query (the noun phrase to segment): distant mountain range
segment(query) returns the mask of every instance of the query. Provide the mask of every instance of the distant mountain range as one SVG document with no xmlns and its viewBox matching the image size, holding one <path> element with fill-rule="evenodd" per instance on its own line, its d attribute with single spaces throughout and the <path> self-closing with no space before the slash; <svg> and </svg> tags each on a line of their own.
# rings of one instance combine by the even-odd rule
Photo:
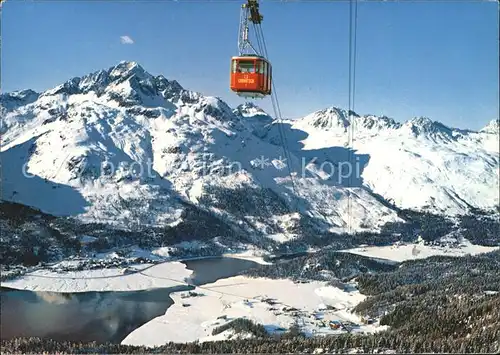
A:
<svg viewBox="0 0 500 355">
<path fill-rule="evenodd" d="M 398 207 L 451 215 L 466 213 L 472 209 L 492 210 L 499 206 L 499 120 L 494 120 L 479 132 L 455 129 L 421 116 L 400 124 L 387 117 L 354 114 L 351 121 L 346 110 L 334 107 L 318 111 L 297 120 L 278 122 L 254 104 L 247 103 L 233 109 L 220 99 L 184 89 L 178 82 L 150 74 L 136 62 L 121 62 L 116 66 L 70 80 L 41 94 L 30 90 L 1 94 L 0 101 L 3 119 L 1 149 L 3 172 L 3 200 L 29 205 L 56 216 L 75 216 L 85 222 L 100 222 L 122 226 L 139 225 L 172 226 L 212 219 L 239 233 L 281 240 L 293 239 L 306 224 L 309 230 L 337 232 L 378 230 L 384 223 L 398 221 Z M 283 151 L 283 136 L 290 154 Z"/>
</svg>

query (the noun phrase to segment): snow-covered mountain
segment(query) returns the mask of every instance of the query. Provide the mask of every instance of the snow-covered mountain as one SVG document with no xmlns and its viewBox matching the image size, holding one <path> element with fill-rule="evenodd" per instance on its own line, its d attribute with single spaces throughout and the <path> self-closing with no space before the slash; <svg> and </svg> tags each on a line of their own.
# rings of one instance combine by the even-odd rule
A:
<svg viewBox="0 0 500 355">
<path fill-rule="evenodd" d="M 333 107 L 315 112 L 301 119 L 288 122 L 287 135 L 296 135 L 294 152 L 303 156 L 317 156 L 324 152 L 325 159 L 336 160 L 337 151 L 325 152 L 329 148 L 348 146 L 355 150 L 354 162 L 358 160 L 361 172 L 358 183 L 402 208 L 422 209 L 449 214 L 464 213 L 471 207 L 488 209 L 499 204 L 499 143 L 498 120 L 494 120 L 480 132 L 474 132 L 451 128 L 425 117 L 414 118 L 404 123 L 399 123 L 389 118 L 370 115 L 360 116 L 354 113 L 350 117 L 345 110 Z"/>
<path fill-rule="evenodd" d="M 482 132 L 494 134 L 497 134 L 497 136 L 500 132 L 500 120 L 496 119 L 497 120 L 491 120 L 485 127 L 480 130 Z"/>
<path fill-rule="evenodd" d="M 432 210 L 450 214 L 466 212 L 469 207 L 488 209 L 498 205 L 499 162 L 498 151 L 498 121 L 478 133 L 449 128 L 426 118 L 416 118 L 403 124 L 386 117 L 349 115 L 346 111 L 332 107 L 293 121 L 277 122 L 251 102 L 232 109 L 220 99 L 184 89 L 178 82 L 150 74 L 135 62 L 122 62 L 114 67 L 71 80 L 42 94 L 28 90 L 0 95 L 2 126 L 1 154 L 3 169 L 3 199 L 33 206 L 53 215 L 72 215 L 86 221 L 100 221 L 123 225 L 139 224 L 177 226 L 187 219 L 194 221 L 210 216 L 240 232 L 285 240 L 305 230 L 316 231 L 375 230 L 387 222 L 399 220 L 395 209 L 387 200 L 399 207 Z M 287 156 L 282 146 L 282 136 L 291 154 Z"/>
</svg>

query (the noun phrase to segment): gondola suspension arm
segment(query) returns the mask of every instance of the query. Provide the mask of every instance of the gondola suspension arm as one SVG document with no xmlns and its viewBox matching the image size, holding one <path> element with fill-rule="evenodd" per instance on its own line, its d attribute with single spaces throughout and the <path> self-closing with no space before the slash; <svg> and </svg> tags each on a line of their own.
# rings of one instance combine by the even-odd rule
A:
<svg viewBox="0 0 500 355">
<path fill-rule="evenodd" d="M 254 47 L 251 43 L 249 39 L 249 24 L 250 22 L 256 25 L 261 23 L 264 17 L 260 14 L 258 0 L 247 0 L 247 3 L 243 4 L 241 9 L 240 18 L 239 36 L 238 41 L 239 55 L 252 54 L 248 52 L 250 48 L 253 52 L 253 54 L 262 55 Z"/>
</svg>

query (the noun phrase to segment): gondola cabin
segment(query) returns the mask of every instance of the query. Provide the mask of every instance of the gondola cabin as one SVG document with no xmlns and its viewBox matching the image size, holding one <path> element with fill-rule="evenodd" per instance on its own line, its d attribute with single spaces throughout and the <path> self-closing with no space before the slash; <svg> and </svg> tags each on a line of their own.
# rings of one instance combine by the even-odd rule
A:
<svg viewBox="0 0 500 355">
<path fill-rule="evenodd" d="M 262 98 L 271 94 L 272 76 L 272 71 L 271 64 L 262 56 L 253 55 L 251 56 L 237 56 L 231 58 L 230 89 L 239 96 L 249 98 Z"/>
</svg>

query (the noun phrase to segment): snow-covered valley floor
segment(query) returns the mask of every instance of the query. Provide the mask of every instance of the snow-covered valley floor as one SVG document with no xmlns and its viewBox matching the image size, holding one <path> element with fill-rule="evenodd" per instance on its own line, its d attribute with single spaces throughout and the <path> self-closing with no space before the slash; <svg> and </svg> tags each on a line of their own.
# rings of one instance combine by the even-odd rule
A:
<svg viewBox="0 0 500 355">
<path fill-rule="evenodd" d="M 349 311 L 366 297 L 353 288 L 347 291 L 328 285 L 324 282 L 296 283 L 285 279 L 251 278 L 243 276 L 236 276 L 198 287 L 194 291 L 199 295 L 190 297 L 187 292 L 178 292 L 171 294 L 174 303 L 163 316 L 157 317 L 131 333 L 123 340 L 122 344 L 156 346 L 171 341 L 177 342 L 210 341 L 227 339 L 234 334 L 232 330 L 227 330 L 217 335 L 212 335 L 213 329 L 237 318 L 245 318 L 264 325 L 269 332 L 280 332 L 288 329 L 296 322 L 306 335 L 322 335 L 346 332 L 346 329 L 330 329 L 329 321 L 340 321 L 353 332 L 374 332 L 385 328 L 376 324 L 364 325 L 360 317 Z"/>
<path fill-rule="evenodd" d="M 181 283 L 173 280 L 182 281 L 193 273 L 185 267 L 187 266 L 180 262 L 166 262 L 158 264 L 148 264 L 132 265 L 126 269 L 114 268 L 92 270 L 74 271 L 59 273 L 47 270 L 38 270 L 19 278 L 2 282 L 1 286 L 16 289 L 21 289 L 35 291 L 66 292 L 65 293 L 97 291 L 132 291 L 156 288 L 166 288 L 178 286 Z"/>
<path fill-rule="evenodd" d="M 476 255 L 491 252 L 500 249 L 500 247 L 495 247 L 475 245 L 464 239 L 458 246 L 444 245 L 428 245 L 423 242 L 397 244 L 386 246 L 364 246 L 342 251 L 364 256 L 396 262 L 400 262 L 417 259 L 422 259 L 434 256 L 452 256 L 459 257 L 467 255 Z"/>
<path fill-rule="evenodd" d="M 66 293 L 99 291 L 133 291 L 157 288 L 167 288 L 182 285 L 194 273 L 181 261 L 168 261 L 168 254 L 163 255 L 161 248 L 148 252 L 137 248 L 133 256 L 146 256 L 158 262 L 154 264 L 131 264 L 125 268 L 115 267 L 76 271 L 61 271 L 61 268 L 78 266 L 80 260 L 74 260 L 64 261 L 50 266 L 50 269 L 39 269 L 16 278 L 2 282 L 0 286 L 16 289 L 35 291 L 64 292 Z M 222 257 L 252 261 L 259 264 L 270 264 L 250 250 L 245 252 L 223 254 Z M 103 260 L 113 260 L 115 253 L 108 253 L 97 256 Z M 214 257 L 193 257 L 183 259 L 183 261 L 205 259 L 210 259 Z"/>
</svg>

